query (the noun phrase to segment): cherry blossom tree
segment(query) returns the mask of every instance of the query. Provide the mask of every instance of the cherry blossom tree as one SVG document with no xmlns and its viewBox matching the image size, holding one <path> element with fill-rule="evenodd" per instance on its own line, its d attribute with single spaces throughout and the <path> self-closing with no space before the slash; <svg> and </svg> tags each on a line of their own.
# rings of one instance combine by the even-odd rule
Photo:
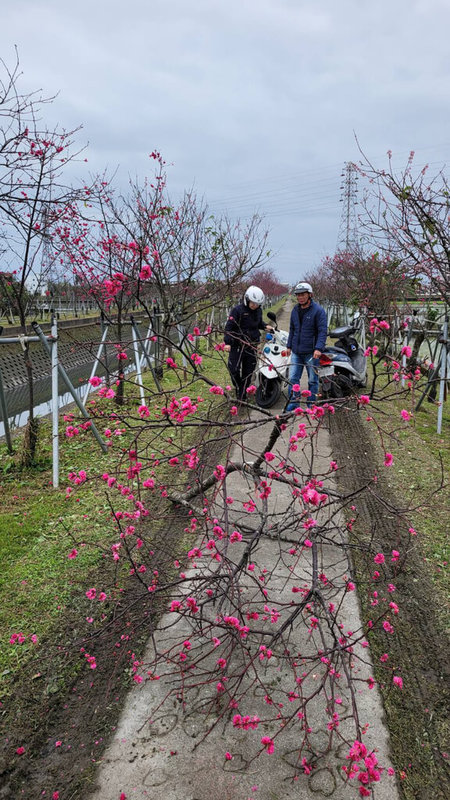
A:
<svg viewBox="0 0 450 800">
<path fill-rule="evenodd" d="M 450 226 L 449 222 L 450 198 L 448 179 L 444 167 L 433 175 L 428 165 L 417 167 L 415 163 L 415 155 L 412 150 L 405 166 L 402 170 L 395 169 L 391 151 L 389 151 L 387 168 L 376 166 L 362 152 L 362 160 L 358 168 L 360 173 L 369 183 L 365 193 L 361 218 L 364 234 L 377 248 L 380 254 L 401 266 L 402 275 L 422 285 L 423 289 L 437 295 L 448 304 L 450 293 Z"/>
<path fill-rule="evenodd" d="M 271 298 L 274 300 L 285 294 L 289 291 L 289 286 L 281 282 L 274 273 L 273 271 L 268 268 L 259 268 L 251 272 L 248 279 L 254 284 L 260 287 L 264 292 L 267 298 Z"/>
<path fill-rule="evenodd" d="M 153 152 L 150 157 L 156 168 L 154 178 L 130 182 L 127 195 L 121 194 L 102 178 L 96 179 L 96 188 L 90 192 L 88 208 L 83 217 L 75 210 L 70 233 L 60 228 L 61 259 L 73 270 L 77 280 L 117 329 L 119 357 L 124 355 L 124 326 L 126 315 L 137 308 L 152 320 L 156 307 L 161 311 L 163 325 L 160 339 L 164 347 L 171 346 L 179 325 L 185 326 L 193 319 L 204 321 L 218 303 L 230 302 L 244 276 L 267 259 L 267 232 L 263 230 L 261 220 L 256 216 L 243 225 L 223 217 L 218 219 L 209 214 L 206 204 L 187 191 L 177 205 L 170 200 L 166 187 L 165 163 L 159 153 Z M 123 401 L 123 374 L 119 374 L 117 400 Z"/>
<path fill-rule="evenodd" d="M 0 278 L 4 293 L 8 292 L 19 317 L 22 332 L 26 333 L 27 316 L 30 309 L 30 292 L 34 296 L 40 292 L 47 277 L 58 260 L 53 244 L 56 230 L 65 226 L 68 219 L 73 216 L 75 202 L 85 197 L 85 189 L 75 190 L 64 183 L 63 176 L 68 164 L 81 155 L 75 146 L 74 137 L 78 130 L 47 129 L 40 119 L 48 99 L 34 93 L 21 93 L 18 58 L 12 70 L 2 61 L 0 65 L 2 72 L 0 83 L 0 249 L 1 267 Z M 24 342 L 24 359 L 28 378 L 29 414 L 24 450 L 24 463 L 32 463 L 37 439 L 37 424 L 34 416 L 33 369 L 29 345 Z"/>
<path fill-rule="evenodd" d="M 376 252 L 366 256 L 361 252 L 338 252 L 332 257 L 326 257 L 315 271 L 310 272 L 306 277 L 314 285 L 314 293 L 321 301 L 348 305 L 356 308 L 365 307 L 370 314 L 381 316 L 392 313 L 395 308 L 404 304 L 406 299 L 414 296 L 416 290 L 412 281 L 407 279 L 402 263 L 388 255 L 383 256 Z"/>
</svg>

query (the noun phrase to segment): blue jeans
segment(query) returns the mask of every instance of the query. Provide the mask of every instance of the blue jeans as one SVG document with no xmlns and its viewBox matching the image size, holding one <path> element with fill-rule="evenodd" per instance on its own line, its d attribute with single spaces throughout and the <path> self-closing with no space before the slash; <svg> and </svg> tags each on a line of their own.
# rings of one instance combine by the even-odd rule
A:
<svg viewBox="0 0 450 800">
<path fill-rule="evenodd" d="M 289 401 L 288 410 L 291 410 L 297 406 L 300 401 L 300 393 L 293 393 L 292 386 L 295 384 L 300 384 L 300 382 L 304 367 L 306 367 L 308 378 L 308 387 L 311 394 L 307 399 L 307 405 L 308 407 L 315 402 L 317 396 L 319 381 L 317 371 L 318 359 L 313 359 L 313 354 L 298 354 L 291 352 L 291 363 L 289 377 Z"/>
</svg>

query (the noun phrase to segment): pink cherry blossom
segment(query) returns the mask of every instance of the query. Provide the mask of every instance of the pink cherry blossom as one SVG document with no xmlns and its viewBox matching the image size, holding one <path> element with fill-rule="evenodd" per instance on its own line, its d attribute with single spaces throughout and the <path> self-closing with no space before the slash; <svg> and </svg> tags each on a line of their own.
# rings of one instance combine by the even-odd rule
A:
<svg viewBox="0 0 450 800">
<path fill-rule="evenodd" d="M 265 747 L 268 754 L 272 754 L 274 751 L 274 744 L 273 739 L 267 736 L 263 736 L 262 738 L 261 736 L 261 744 Z"/>
<path fill-rule="evenodd" d="M 143 264 L 139 274 L 139 278 L 142 280 L 147 280 L 152 277 L 152 270 L 150 266 L 146 264 L 144 266 Z"/>
</svg>

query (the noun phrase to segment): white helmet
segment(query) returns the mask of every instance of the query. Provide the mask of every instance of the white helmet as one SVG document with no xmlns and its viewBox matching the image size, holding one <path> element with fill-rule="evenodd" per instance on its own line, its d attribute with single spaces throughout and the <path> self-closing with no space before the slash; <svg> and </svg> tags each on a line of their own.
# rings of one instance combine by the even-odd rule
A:
<svg viewBox="0 0 450 800">
<path fill-rule="evenodd" d="M 265 297 L 264 293 L 259 287 L 252 285 L 246 291 L 244 297 L 244 302 L 247 306 L 249 302 L 254 302 L 260 306 L 264 303 Z"/>
<path fill-rule="evenodd" d="M 297 294 L 305 292 L 309 292 L 312 296 L 313 292 L 312 286 L 309 283 L 301 281 L 294 287 L 293 294 Z"/>
</svg>

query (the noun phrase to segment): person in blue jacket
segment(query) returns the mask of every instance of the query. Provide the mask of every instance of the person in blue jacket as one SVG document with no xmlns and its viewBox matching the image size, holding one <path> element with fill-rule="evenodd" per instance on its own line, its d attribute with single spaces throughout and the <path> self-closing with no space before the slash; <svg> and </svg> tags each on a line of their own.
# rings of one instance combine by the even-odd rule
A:
<svg viewBox="0 0 450 800">
<path fill-rule="evenodd" d="M 300 282 L 294 287 L 297 303 L 291 313 L 289 334 L 287 344 L 288 353 L 291 354 L 291 364 L 289 376 L 289 402 L 285 411 L 290 411 L 296 408 L 300 401 L 300 394 L 293 392 L 292 387 L 299 383 L 305 366 L 308 374 L 308 387 L 311 394 L 306 401 L 309 408 L 316 400 L 319 382 L 317 372 L 318 360 L 326 344 L 327 330 L 327 318 L 325 310 L 312 299 L 313 290 L 310 284 L 306 282 Z"/>
<path fill-rule="evenodd" d="M 246 391 L 250 383 L 257 359 L 257 349 L 260 338 L 260 330 L 274 331 L 272 327 L 263 322 L 261 307 L 265 299 L 264 293 L 258 286 L 249 286 L 245 293 L 243 302 L 234 307 L 231 311 L 225 327 L 224 339 L 225 343 L 224 350 L 229 353 L 228 367 L 232 382 L 235 388 L 237 399 L 241 401 L 247 399 Z"/>
</svg>

